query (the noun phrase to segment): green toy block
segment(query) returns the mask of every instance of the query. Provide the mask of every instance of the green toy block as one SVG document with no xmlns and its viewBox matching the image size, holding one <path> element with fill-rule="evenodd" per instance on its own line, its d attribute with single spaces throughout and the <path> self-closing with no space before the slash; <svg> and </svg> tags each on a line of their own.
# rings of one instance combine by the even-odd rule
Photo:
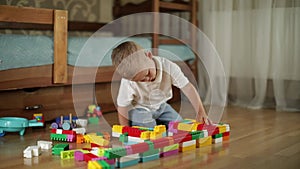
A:
<svg viewBox="0 0 300 169">
<path fill-rule="evenodd" d="M 192 140 L 201 139 L 199 138 L 204 138 L 204 132 L 202 131 L 193 131 L 189 133 L 192 135 Z"/>
<path fill-rule="evenodd" d="M 52 133 L 51 132 L 50 137 L 51 140 L 60 141 L 67 141 L 67 135 L 65 134 L 59 134 Z"/>
<path fill-rule="evenodd" d="M 220 138 L 224 135 L 221 133 L 220 134 L 212 135 L 212 137 L 213 139 Z"/>
<path fill-rule="evenodd" d="M 104 155 L 106 157 L 109 159 L 118 158 L 122 157 L 127 155 L 127 152 L 125 148 L 121 147 L 118 147 L 114 148 L 105 150 Z"/>
<path fill-rule="evenodd" d="M 69 144 L 56 144 L 52 149 L 52 154 L 55 155 L 60 155 L 61 151 L 68 150 L 69 150 Z"/>
<path fill-rule="evenodd" d="M 128 141 L 128 133 L 124 133 L 120 135 L 119 140 L 119 141 L 123 143 L 127 143 Z"/>
<path fill-rule="evenodd" d="M 89 119 L 88 117 L 88 122 L 91 124 L 98 124 L 99 122 L 99 118 L 97 117 L 90 117 Z"/>
<path fill-rule="evenodd" d="M 110 165 L 106 162 L 107 161 L 101 160 L 96 161 L 99 163 L 102 168 L 103 169 L 110 169 Z"/>
</svg>

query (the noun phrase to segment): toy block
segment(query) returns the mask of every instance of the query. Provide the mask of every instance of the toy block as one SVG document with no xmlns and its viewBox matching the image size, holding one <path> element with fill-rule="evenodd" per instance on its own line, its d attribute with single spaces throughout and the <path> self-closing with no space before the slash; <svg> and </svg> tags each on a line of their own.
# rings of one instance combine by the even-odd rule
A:
<svg viewBox="0 0 300 169">
<path fill-rule="evenodd" d="M 121 147 L 115 147 L 117 148 L 106 149 L 104 153 L 104 156 L 108 158 L 109 159 L 115 158 L 119 158 L 123 156 L 126 156 L 127 154 L 127 152 L 125 148 Z"/>
<path fill-rule="evenodd" d="M 98 162 L 102 169 L 110 169 L 110 165 L 106 162 L 107 161 L 101 160 L 96 161 Z"/>
<path fill-rule="evenodd" d="M 147 145 L 148 143 L 149 149 L 150 150 L 140 153 L 139 154 L 140 157 L 149 156 L 154 154 L 158 154 L 159 153 L 159 149 L 155 149 L 154 147 L 154 143 L 151 141 L 146 141 Z"/>
<path fill-rule="evenodd" d="M 75 157 L 75 152 L 79 150 L 67 150 L 65 151 L 61 151 L 60 154 L 61 159 L 74 159 Z"/>
<path fill-rule="evenodd" d="M 68 140 L 68 136 L 64 134 L 57 134 L 51 133 L 50 135 L 50 139 L 56 141 L 67 141 Z"/>
<path fill-rule="evenodd" d="M 87 162 L 93 160 L 91 159 L 95 159 L 99 157 L 99 156 L 96 155 L 91 153 L 87 153 L 85 154 L 84 155 L 84 161 Z"/>
<path fill-rule="evenodd" d="M 158 125 L 154 127 L 153 131 L 159 133 L 165 133 L 166 131 L 166 126 L 164 125 Z"/>
<path fill-rule="evenodd" d="M 123 127 L 125 126 L 117 125 L 113 125 L 112 130 L 112 132 L 121 133 L 122 133 Z"/>
<path fill-rule="evenodd" d="M 192 145 L 181 147 L 180 145 L 179 150 L 179 152 L 184 152 L 192 150 L 195 150 L 196 148 L 196 144 Z"/>
<path fill-rule="evenodd" d="M 223 133 L 226 132 L 226 126 L 224 125 L 218 125 L 219 131 L 219 133 Z"/>
<path fill-rule="evenodd" d="M 143 131 L 141 134 L 140 138 L 144 140 L 149 140 L 150 138 L 150 133 L 152 132 L 148 131 Z"/>
<path fill-rule="evenodd" d="M 223 141 L 229 140 L 230 134 L 229 130 L 228 132 L 223 133 Z"/>
<path fill-rule="evenodd" d="M 230 125 L 228 124 L 224 124 L 226 127 L 226 132 L 229 132 L 230 130 Z"/>
<path fill-rule="evenodd" d="M 177 127 L 178 130 L 187 131 L 192 131 L 193 125 L 193 124 L 182 123 L 182 122 L 178 124 L 178 129 Z"/>
<path fill-rule="evenodd" d="M 217 138 L 213 138 L 212 140 L 212 143 L 216 143 L 214 144 L 219 143 L 223 142 L 223 138 L 221 137 Z"/>
<path fill-rule="evenodd" d="M 116 138 L 121 137 L 119 136 L 123 133 L 113 132 L 112 133 L 112 137 L 118 137 Z"/>
<path fill-rule="evenodd" d="M 128 136 L 137 137 L 141 138 L 140 137 L 140 136 L 143 131 L 137 128 L 130 127 L 128 126 L 124 126 L 122 130 L 122 133 L 128 133 Z"/>
<path fill-rule="evenodd" d="M 108 146 L 109 142 L 109 141 L 104 139 L 102 136 L 92 135 L 87 135 L 87 137 L 89 141 L 89 143 L 93 143 L 103 146 Z"/>
<path fill-rule="evenodd" d="M 119 141 L 125 143 L 123 142 L 128 142 L 128 133 L 124 133 L 120 135 L 119 140 Z"/>
<path fill-rule="evenodd" d="M 155 160 L 160 158 L 160 154 L 158 153 L 156 154 L 155 154 L 148 156 L 140 157 L 140 162 L 146 162 Z"/>
<path fill-rule="evenodd" d="M 32 158 L 34 156 L 39 156 L 41 153 L 41 147 L 39 146 L 28 146 L 23 152 L 23 156 L 26 158 Z"/>
<path fill-rule="evenodd" d="M 98 124 L 99 122 L 99 117 L 89 117 L 88 119 L 88 123 L 93 124 Z"/>
<path fill-rule="evenodd" d="M 162 152 L 160 153 L 160 157 L 165 157 L 173 155 L 177 155 L 179 153 L 179 149 L 174 149 L 176 150 L 165 151 L 167 152 Z"/>
<path fill-rule="evenodd" d="M 177 133 L 177 130 L 179 122 L 174 121 L 170 121 L 172 122 L 169 122 L 168 129 L 169 132 L 173 133 Z"/>
<path fill-rule="evenodd" d="M 143 142 L 144 143 L 140 143 L 131 145 L 132 152 L 133 154 L 145 152 L 149 150 L 149 145 L 147 143 Z"/>
<path fill-rule="evenodd" d="M 54 147 L 52 149 L 52 154 L 55 155 L 60 155 L 60 152 L 65 150 L 69 150 L 69 144 L 58 144 L 54 145 Z"/>
<path fill-rule="evenodd" d="M 178 143 L 183 142 L 183 141 L 185 138 L 189 133 L 187 132 L 182 132 L 178 133 L 172 136 L 173 140 L 174 140 L 174 144 Z M 188 141 L 187 139 L 186 141 Z"/>
<path fill-rule="evenodd" d="M 127 146 L 123 147 L 126 149 L 126 154 L 129 155 L 133 154 L 131 146 Z"/>
<path fill-rule="evenodd" d="M 142 139 L 138 137 L 128 136 L 128 142 L 133 142 L 134 144 L 139 143 L 141 143 L 145 141 L 145 140 Z"/>
<path fill-rule="evenodd" d="M 163 137 L 163 133 L 159 133 L 154 131 L 151 131 L 150 134 L 150 140 L 153 140 L 158 139 Z"/>
<path fill-rule="evenodd" d="M 76 131 L 76 134 L 80 134 L 84 135 L 86 133 L 86 129 L 84 128 L 74 128 L 72 129 L 75 133 Z"/>
<path fill-rule="evenodd" d="M 221 132 L 220 134 L 218 134 L 212 135 L 212 137 L 213 139 L 220 138 L 223 136 Z"/>
<path fill-rule="evenodd" d="M 74 157 L 76 161 L 84 161 L 84 155 L 85 153 L 83 151 L 77 150 L 74 152 Z"/>
<path fill-rule="evenodd" d="M 116 162 L 116 166 L 119 168 L 123 168 L 131 166 L 133 166 L 139 163 L 140 158 L 138 154 L 131 154 L 133 155 L 128 155 L 117 159 Z"/>
<path fill-rule="evenodd" d="M 88 166 L 87 164 L 88 168 L 89 169 L 102 169 L 101 165 L 96 161 L 88 161 Z"/>
<path fill-rule="evenodd" d="M 192 135 L 192 140 L 196 140 L 197 139 L 205 137 L 204 136 L 204 132 L 202 131 L 193 131 L 189 133 Z"/>
<path fill-rule="evenodd" d="M 154 149 L 162 148 L 170 145 L 170 141 L 169 138 L 165 137 L 161 138 L 155 140 L 152 140 L 152 141 L 154 145 Z"/>
<path fill-rule="evenodd" d="M 166 152 L 174 150 L 178 150 L 179 148 L 179 144 L 174 144 L 172 145 L 166 146 L 162 148 L 161 147 L 161 152 Z"/>
<path fill-rule="evenodd" d="M 197 145 L 197 147 L 201 147 L 211 145 L 212 143 L 212 136 L 208 136 L 208 137 L 201 138 L 196 142 L 200 144 Z"/>
<path fill-rule="evenodd" d="M 183 142 L 179 144 L 179 148 L 182 147 L 186 147 L 194 145 L 196 146 L 196 140 L 191 140 L 189 141 Z"/>
<path fill-rule="evenodd" d="M 76 142 L 77 144 L 81 144 L 85 142 L 84 137 L 82 134 L 77 134 L 76 137 Z"/>
<path fill-rule="evenodd" d="M 50 141 L 45 141 L 39 140 L 38 142 L 37 140 L 37 145 L 41 147 L 41 149 L 45 149 L 48 150 L 52 148 L 52 142 Z"/>
</svg>

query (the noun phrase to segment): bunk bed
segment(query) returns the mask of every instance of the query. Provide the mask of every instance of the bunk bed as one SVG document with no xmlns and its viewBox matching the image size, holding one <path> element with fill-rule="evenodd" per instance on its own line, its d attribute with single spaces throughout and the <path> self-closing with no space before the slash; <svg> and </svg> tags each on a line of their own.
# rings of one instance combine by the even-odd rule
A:
<svg viewBox="0 0 300 169">
<path fill-rule="evenodd" d="M 79 53 L 78 49 L 83 46 L 88 39 L 85 37 L 72 37 L 67 35 L 73 31 L 87 31 L 94 32 L 106 24 L 104 23 L 94 23 L 74 22 L 68 21 L 67 15 L 67 11 L 63 10 L 46 9 L 25 7 L 19 7 L 0 5 L 0 29 L 20 29 L 49 30 L 53 31 L 53 37 L 48 37 L 53 45 L 52 52 L 50 52 L 53 62 L 39 65 L 21 66 L 5 68 L 7 61 L 4 55 L 0 56 L 0 97 L 3 101 L 0 106 L 0 116 L 20 116 L 30 118 L 32 114 L 40 112 L 44 113 L 45 119 L 50 120 L 63 114 L 67 115 L 74 112 L 72 92 L 72 85 L 77 85 L 83 88 L 81 101 L 87 105 L 92 103 L 86 102 L 85 97 L 89 97 L 84 88 L 95 85 L 95 92 L 94 96 L 102 108 L 103 113 L 115 110 L 115 107 L 111 91 L 112 83 L 118 83 L 118 81 L 112 82 L 112 80 L 118 80 L 119 77 L 112 79 L 115 69 L 111 65 L 111 61 L 107 60 L 105 64 L 97 67 L 87 67 L 75 64 Z M 139 4 L 135 4 L 133 9 L 131 3 L 121 7 L 117 0 L 114 6 L 114 17 L 117 18 L 124 15 L 137 12 L 154 11 L 162 11 L 166 12 L 191 11 L 193 23 L 196 23 L 195 15 L 194 0 L 189 3 L 181 3 L 160 2 L 155 0 L 149 5 L 149 1 Z M 160 39 L 158 34 L 154 34 L 149 37 L 132 37 L 131 39 L 139 41 L 146 48 L 156 47 L 169 44 L 176 45 L 174 48 L 179 48 L 180 40 Z M 186 69 L 187 64 L 194 74 L 197 72 L 195 57 L 194 61 L 187 60 L 185 63 L 175 62 L 182 67 L 183 71 L 188 73 L 191 71 Z M 85 78 L 96 70 L 95 79 Z M 26 36 L 25 43 L 31 41 L 32 36 Z M 112 37 L 106 37 L 98 41 L 105 42 Z M 178 92 L 175 95 L 175 99 L 181 96 Z M 75 46 L 77 41 L 80 41 L 80 46 Z M 41 48 L 38 40 L 35 45 Z M 81 73 L 74 74 L 75 69 Z M 81 107 L 83 112 L 86 107 Z M 2 35 L 1 38 L 5 37 L 7 35 Z M 36 58 L 39 58 L 39 51 Z M 78 80 L 74 83 L 74 78 Z M 23 39 L 22 34 L 19 38 Z M 71 58 L 72 53 L 75 57 Z M 168 6 L 172 7 L 171 11 Z M 14 40 L 18 38 L 10 38 Z M 71 48 L 74 44 L 74 49 Z M 186 48 L 181 49 L 186 50 Z"/>
</svg>

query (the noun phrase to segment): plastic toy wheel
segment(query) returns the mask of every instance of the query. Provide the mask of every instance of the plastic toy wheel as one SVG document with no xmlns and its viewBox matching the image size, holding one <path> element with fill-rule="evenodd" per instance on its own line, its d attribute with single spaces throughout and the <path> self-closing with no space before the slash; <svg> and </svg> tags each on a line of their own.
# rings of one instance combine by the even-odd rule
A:
<svg viewBox="0 0 300 169">
<path fill-rule="evenodd" d="M 70 130 L 71 128 L 71 127 L 70 123 L 66 122 L 64 122 L 62 126 L 63 129 L 66 130 Z"/>
<path fill-rule="evenodd" d="M 57 123 L 55 123 L 55 122 L 51 124 L 51 128 L 54 129 L 58 129 L 58 127 L 59 127 Z"/>
<path fill-rule="evenodd" d="M 3 133 L 0 133 L 0 137 L 3 137 L 5 134 L 5 132 L 1 132 Z"/>
</svg>

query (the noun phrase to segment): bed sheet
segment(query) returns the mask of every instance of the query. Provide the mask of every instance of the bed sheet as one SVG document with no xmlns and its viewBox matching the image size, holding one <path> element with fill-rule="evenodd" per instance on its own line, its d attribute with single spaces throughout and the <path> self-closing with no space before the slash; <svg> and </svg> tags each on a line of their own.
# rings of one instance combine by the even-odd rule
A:
<svg viewBox="0 0 300 169">
<path fill-rule="evenodd" d="M 53 64 L 53 38 L 49 36 L 41 35 L 27 35 L 5 34 L 0 34 L 0 70 L 6 70 L 10 69 L 27 67 L 38 66 Z M 117 41 L 121 43 L 121 42 L 130 40 L 134 41 L 142 46 L 143 48 L 151 50 L 151 39 L 147 37 L 131 37 L 127 38 L 123 37 L 81 37 L 69 36 L 68 39 L 68 49 L 67 53 L 68 57 L 68 65 L 77 66 L 89 67 L 94 66 L 108 66 L 112 65 L 111 57 L 112 46 L 109 51 L 107 45 Z M 182 60 L 184 61 L 189 60 L 193 60 L 195 57 L 192 51 L 187 46 L 181 45 L 160 45 L 159 50 L 159 56 L 165 57 L 171 60 L 176 61 Z M 89 42 L 88 45 L 92 44 L 93 52 L 101 55 L 101 62 L 96 62 L 87 55 L 85 56 L 81 54 L 82 50 L 86 48 L 88 44 L 85 42 Z M 85 57 L 84 59 L 78 57 Z M 79 63 L 78 60 L 82 60 Z"/>
</svg>

